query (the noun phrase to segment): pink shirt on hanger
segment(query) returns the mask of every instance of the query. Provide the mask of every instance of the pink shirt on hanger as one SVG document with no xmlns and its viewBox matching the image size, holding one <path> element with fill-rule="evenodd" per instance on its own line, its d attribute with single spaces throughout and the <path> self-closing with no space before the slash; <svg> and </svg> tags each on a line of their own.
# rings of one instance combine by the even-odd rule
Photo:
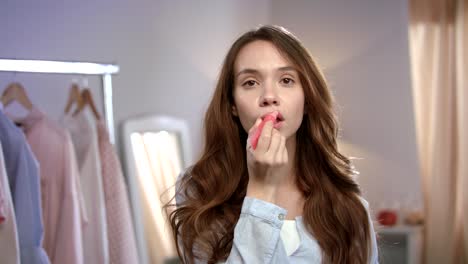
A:
<svg viewBox="0 0 468 264">
<path fill-rule="evenodd" d="M 68 132 L 43 114 L 39 109 L 33 107 L 32 111 L 23 119 L 17 120 L 23 127 L 30 146 L 40 164 L 41 188 L 44 230 L 44 238 L 43 245 L 52 263 L 72 263 L 83 264 L 82 227 L 85 221 L 85 216 L 81 214 L 83 210 L 80 203 L 81 195 L 78 170 L 74 150 L 70 136 Z"/>
<path fill-rule="evenodd" d="M 99 152 L 101 161 L 106 210 L 108 234 L 110 263 L 116 264 L 139 263 L 138 258 L 137 249 L 132 219 L 129 202 L 127 189 L 122 171 L 121 164 L 112 144 L 110 142 L 108 132 L 103 121 L 97 123 L 99 146 Z"/>
</svg>

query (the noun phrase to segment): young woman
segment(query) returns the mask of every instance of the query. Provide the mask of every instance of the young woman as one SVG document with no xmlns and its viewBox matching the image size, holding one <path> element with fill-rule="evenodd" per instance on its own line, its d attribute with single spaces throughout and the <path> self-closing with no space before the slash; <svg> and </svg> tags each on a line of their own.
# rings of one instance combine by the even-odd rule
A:
<svg viewBox="0 0 468 264">
<path fill-rule="evenodd" d="M 348 158 L 339 153 L 337 146 L 338 125 L 333 109 L 333 99 L 323 75 L 307 51 L 297 38 L 282 27 L 264 26 L 248 32 L 234 42 L 225 59 L 213 97 L 205 116 L 205 146 L 201 158 L 180 176 L 176 188 L 176 209 L 169 215 L 174 237 L 177 242 L 179 256 L 186 263 L 378 263 L 376 240 L 367 202 L 360 196 L 360 189 L 354 178 L 355 172 Z M 264 125 L 255 148 L 251 145 L 260 125 Z M 261 123 L 268 115 L 274 120 Z"/>
</svg>

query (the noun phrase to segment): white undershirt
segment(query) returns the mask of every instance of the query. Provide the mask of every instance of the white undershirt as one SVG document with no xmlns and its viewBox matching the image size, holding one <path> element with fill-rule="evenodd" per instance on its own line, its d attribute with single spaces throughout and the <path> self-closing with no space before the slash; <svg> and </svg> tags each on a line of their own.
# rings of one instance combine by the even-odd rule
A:
<svg viewBox="0 0 468 264">
<path fill-rule="evenodd" d="M 280 235 L 283 242 L 284 247 L 288 256 L 289 256 L 299 247 L 300 243 L 300 237 L 298 231 L 297 232 L 296 221 L 294 220 L 284 220 Z"/>
</svg>

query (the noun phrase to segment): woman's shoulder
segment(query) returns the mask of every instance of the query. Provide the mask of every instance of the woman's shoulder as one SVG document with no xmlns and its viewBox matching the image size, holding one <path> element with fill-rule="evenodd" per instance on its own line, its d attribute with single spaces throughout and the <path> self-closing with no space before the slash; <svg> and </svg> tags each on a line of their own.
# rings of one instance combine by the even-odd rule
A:
<svg viewBox="0 0 468 264">
<path fill-rule="evenodd" d="M 359 195 L 358 194 L 358 199 L 360 200 L 364 207 L 368 215 L 370 221 L 372 222 L 374 218 L 373 216 L 374 212 L 372 209 L 370 204 L 369 203 L 363 196 Z"/>
<path fill-rule="evenodd" d="M 357 196 L 358 198 L 364 206 L 366 209 L 367 210 L 369 210 L 369 204 L 367 200 L 363 197 L 360 195 Z"/>
<path fill-rule="evenodd" d="M 176 205 L 178 205 L 185 201 L 186 199 L 185 195 L 186 183 L 191 177 L 191 171 L 193 167 L 194 166 L 190 166 L 190 167 L 184 169 L 178 174 L 175 185 L 175 193 Z"/>
<path fill-rule="evenodd" d="M 372 215 L 372 211 L 368 202 L 368 201 L 361 196 L 359 195 L 358 197 L 364 206 L 367 212 L 368 216 L 369 223 L 370 239 L 370 259 L 369 263 L 379 263 L 378 260 L 378 250 L 377 239 L 375 230 L 374 225 L 374 221 Z"/>
<path fill-rule="evenodd" d="M 187 180 L 191 178 L 191 173 L 193 166 L 189 166 L 191 167 L 184 168 L 180 171 L 177 177 L 176 182 L 176 186 L 175 184 L 176 190 L 178 190 L 182 187 L 182 183 Z"/>
</svg>

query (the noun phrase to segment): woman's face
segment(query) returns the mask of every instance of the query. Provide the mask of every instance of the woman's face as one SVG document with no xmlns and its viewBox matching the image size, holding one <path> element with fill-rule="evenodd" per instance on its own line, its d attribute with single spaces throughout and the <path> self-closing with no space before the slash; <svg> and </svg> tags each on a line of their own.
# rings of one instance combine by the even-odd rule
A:
<svg viewBox="0 0 468 264">
<path fill-rule="evenodd" d="M 238 116 L 243 127 L 246 132 L 253 126 L 257 118 L 263 116 L 268 113 L 278 110 L 284 119 L 282 126 L 278 129 L 283 136 L 289 138 L 295 134 L 302 122 L 304 111 L 304 95 L 303 90 L 298 73 L 290 62 L 280 54 L 279 50 L 270 42 L 261 40 L 257 40 L 248 44 L 241 49 L 235 61 L 234 70 L 234 101 L 235 105 L 232 110 L 234 115 Z"/>
</svg>

